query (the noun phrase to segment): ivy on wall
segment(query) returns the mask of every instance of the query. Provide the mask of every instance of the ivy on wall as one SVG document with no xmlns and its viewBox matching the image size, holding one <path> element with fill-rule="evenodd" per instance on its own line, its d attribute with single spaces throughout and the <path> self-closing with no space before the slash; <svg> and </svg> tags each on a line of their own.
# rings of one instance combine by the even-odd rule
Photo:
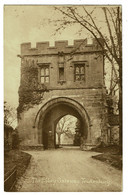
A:
<svg viewBox="0 0 128 195">
<path fill-rule="evenodd" d="M 47 91 L 47 87 L 46 86 L 39 83 L 38 80 L 38 67 L 35 63 L 34 60 L 22 60 L 21 73 L 21 77 L 19 91 L 18 90 L 19 96 L 19 105 L 17 109 L 17 114 L 19 119 L 20 115 L 20 112 L 21 114 L 24 110 L 28 110 L 31 107 L 33 107 L 33 105 L 38 104 L 42 101 L 41 100 L 43 97 L 44 92 Z"/>
</svg>

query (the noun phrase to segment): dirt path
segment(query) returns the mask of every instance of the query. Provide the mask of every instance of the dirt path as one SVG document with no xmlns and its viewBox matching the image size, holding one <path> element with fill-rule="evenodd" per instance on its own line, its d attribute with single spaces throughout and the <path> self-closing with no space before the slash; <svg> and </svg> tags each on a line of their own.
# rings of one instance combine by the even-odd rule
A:
<svg viewBox="0 0 128 195">
<path fill-rule="evenodd" d="M 19 181 L 17 185 L 18 191 L 27 192 L 51 192 L 49 191 L 57 192 L 62 191 L 77 192 L 84 191 L 82 192 L 95 191 L 121 191 L 121 171 L 117 170 L 114 168 L 104 163 L 97 160 L 91 158 L 91 156 L 98 153 L 92 152 L 69 149 L 59 149 L 57 150 L 37 151 L 33 151 L 29 152 L 32 156 L 31 162 L 25 174 Z"/>
</svg>

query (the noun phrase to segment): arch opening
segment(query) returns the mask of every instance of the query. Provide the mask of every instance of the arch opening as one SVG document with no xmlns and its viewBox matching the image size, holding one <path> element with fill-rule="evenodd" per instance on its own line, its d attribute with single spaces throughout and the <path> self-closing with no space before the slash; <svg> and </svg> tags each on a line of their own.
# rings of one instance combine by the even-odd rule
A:
<svg viewBox="0 0 128 195">
<path fill-rule="evenodd" d="M 80 146 L 80 138 L 82 133 L 81 130 L 81 121 L 77 118 L 71 115 L 67 115 L 63 116 L 60 120 L 59 118 L 59 121 L 57 121 L 55 129 L 55 144 L 56 148 L 68 146 Z"/>
<path fill-rule="evenodd" d="M 44 145 L 44 149 L 55 148 L 57 148 L 58 147 L 56 131 L 57 130 L 57 126 L 59 122 L 63 118 L 70 115 L 80 122 L 81 129 L 80 130 L 80 141 L 83 137 L 86 141 L 88 138 L 89 132 L 88 134 L 89 128 L 89 121 L 86 112 L 82 109 L 82 105 L 81 108 L 76 104 L 76 101 L 75 104 L 65 101 L 57 101 L 51 100 L 48 105 L 44 106 L 42 109 L 40 113 L 38 127 L 38 139 L 39 143 Z M 76 133 L 77 132 L 74 132 L 74 136 Z M 79 146 L 80 144 L 81 146 L 81 141 L 80 142 Z M 74 125 L 74 129 L 76 128 Z"/>
</svg>

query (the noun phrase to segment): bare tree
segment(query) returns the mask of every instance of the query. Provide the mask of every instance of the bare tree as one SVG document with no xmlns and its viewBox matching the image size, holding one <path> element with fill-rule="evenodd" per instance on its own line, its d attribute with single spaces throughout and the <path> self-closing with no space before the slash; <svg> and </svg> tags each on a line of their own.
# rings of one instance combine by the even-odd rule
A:
<svg viewBox="0 0 128 195">
<path fill-rule="evenodd" d="M 12 107 L 5 101 L 4 102 L 4 124 L 14 127 L 16 123 L 17 119 L 16 109 Z"/>
<path fill-rule="evenodd" d="M 78 25 L 79 27 L 77 31 L 80 33 L 83 31 L 88 32 L 95 38 L 101 47 L 104 57 L 108 60 L 109 64 L 109 71 L 111 68 L 111 73 L 110 84 L 109 93 L 112 97 L 115 87 L 117 91 L 117 87 L 118 85 L 119 95 L 119 100 L 118 104 L 119 110 L 120 133 L 119 139 L 120 145 L 122 148 L 122 13 L 121 8 L 120 6 L 116 6 L 92 7 L 94 8 L 87 6 L 56 6 L 55 9 L 62 14 L 62 18 L 59 19 L 55 21 L 58 25 L 56 29 L 56 33 L 62 30 L 64 30 L 69 26 L 74 25 Z M 70 54 L 72 55 L 76 52 L 74 51 Z M 78 49 L 77 47 L 76 50 Z"/>
<path fill-rule="evenodd" d="M 72 133 L 71 129 L 74 128 L 75 128 L 76 119 L 75 121 L 74 118 L 74 117 L 70 115 L 67 115 L 62 118 L 60 120 L 57 125 L 56 130 L 56 131 L 58 138 L 58 145 L 60 145 L 61 139 L 61 135 L 64 134 L 65 134 L 69 137 L 73 136 L 72 135 Z"/>
<path fill-rule="evenodd" d="M 121 13 L 121 8 L 119 7 L 105 7 L 91 8 L 86 8 L 86 6 L 64 6 L 62 7 L 58 6 L 54 8 L 63 14 L 63 19 L 60 19 L 55 22 L 59 22 L 59 27 L 55 30 L 58 31 L 64 29 L 69 25 L 79 24 L 79 32 L 83 30 L 89 31 L 91 35 L 95 38 L 101 47 L 104 54 L 107 59 L 111 62 L 112 68 L 115 74 L 118 83 L 120 87 L 120 84 L 118 74 L 118 69 L 117 71 L 116 65 L 117 63 L 120 67 L 122 64 L 122 33 L 121 28 L 122 24 Z M 98 20 L 97 16 L 96 11 L 100 13 L 100 17 L 102 17 L 103 15 L 102 22 Z M 101 42 L 99 38 L 101 38 L 103 42 Z"/>
</svg>

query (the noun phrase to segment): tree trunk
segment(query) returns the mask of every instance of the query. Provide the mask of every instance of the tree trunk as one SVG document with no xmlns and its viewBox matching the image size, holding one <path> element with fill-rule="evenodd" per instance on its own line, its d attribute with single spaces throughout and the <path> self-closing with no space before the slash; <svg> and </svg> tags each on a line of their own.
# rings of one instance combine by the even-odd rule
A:
<svg viewBox="0 0 128 195">
<path fill-rule="evenodd" d="M 120 152 L 122 155 L 122 93 L 119 93 L 119 140 Z"/>
<path fill-rule="evenodd" d="M 120 150 L 120 154 L 122 154 L 122 62 L 120 62 L 119 69 L 119 73 L 120 83 L 119 98 L 119 142 Z"/>
</svg>

